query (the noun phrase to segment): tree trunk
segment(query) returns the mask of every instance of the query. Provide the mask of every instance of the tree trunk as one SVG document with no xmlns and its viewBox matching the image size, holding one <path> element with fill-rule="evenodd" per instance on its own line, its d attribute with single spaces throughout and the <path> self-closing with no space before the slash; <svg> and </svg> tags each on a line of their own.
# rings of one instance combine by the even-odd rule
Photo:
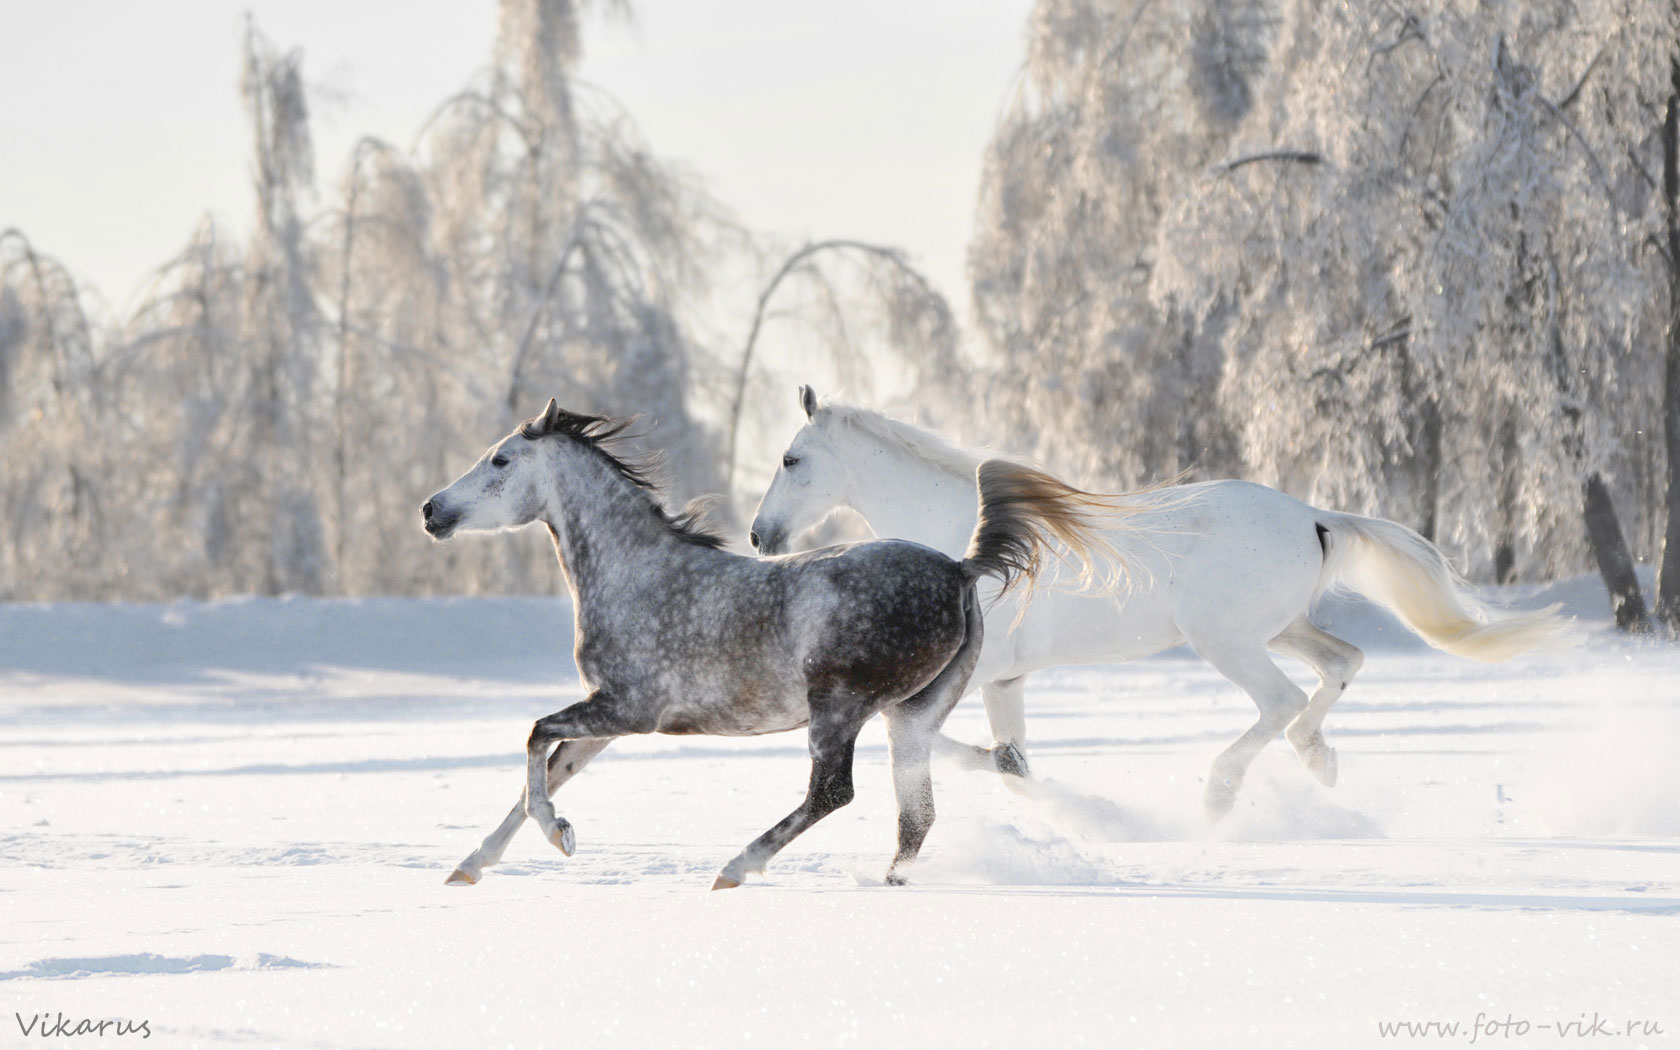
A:
<svg viewBox="0 0 1680 1050">
<path fill-rule="evenodd" d="M 1600 474 L 1594 472 L 1584 484 L 1584 515 L 1591 550 L 1608 593 L 1618 630 L 1634 632 L 1648 630 L 1649 624 L 1646 608 L 1634 569 L 1634 565 L 1609 492 Z"/>
<path fill-rule="evenodd" d="M 1665 362 L 1663 417 L 1666 458 L 1666 522 L 1657 589 L 1656 618 L 1671 631 L 1680 633 L 1680 57 L 1671 61 L 1671 89 L 1663 132 L 1664 169 L 1663 189 L 1667 223 L 1669 316 Z"/>
<path fill-rule="evenodd" d="M 1583 483 L 1583 514 L 1591 552 L 1607 590 L 1617 629 L 1627 632 L 1647 632 L 1651 626 L 1631 555 L 1611 497 L 1600 473 L 1594 469 Z M 1586 430 L 1579 405 L 1571 403 L 1570 372 L 1560 327 L 1556 321 L 1561 308 L 1553 308 L 1550 335 L 1550 363 L 1555 381 L 1564 403 L 1562 411 L 1566 424 L 1564 443 L 1569 457 L 1586 471 Z M 1547 264 L 1554 303 L 1558 284 L 1556 261 L 1548 252 Z"/>
<path fill-rule="evenodd" d="M 1496 582 L 1503 586 L 1516 581 L 1516 537 L 1519 499 L 1519 470 L 1517 460 L 1520 453 L 1514 421 L 1507 419 L 1500 430 L 1501 472 L 1498 482 L 1498 533 L 1494 559 L 1494 574 Z"/>
<path fill-rule="evenodd" d="M 1422 409 L 1421 448 L 1420 453 L 1425 465 L 1419 534 L 1432 543 L 1437 542 L 1440 479 L 1442 463 L 1442 425 L 1440 405 L 1431 395 L 1425 402 Z"/>
<path fill-rule="evenodd" d="M 746 388 L 754 358 L 756 343 L 767 315 L 768 304 L 781 283 L 803 263 L 814 255 L 831 250 L 850 250 L 887 262 L 914 280 L 929 297 L 937 296 L 923 275 L 912 266 L 897 248 L 845 239 L 831 239 L 817 242 L 808 242 L 788 257 L 762 291 L 758 299 L 753 319 L 735 376 L 735 386 L 726 433 L 725 464 L 725 491 L 733 500 L 735 483 L 738 433 L 744 406 Z"/>
</svg>

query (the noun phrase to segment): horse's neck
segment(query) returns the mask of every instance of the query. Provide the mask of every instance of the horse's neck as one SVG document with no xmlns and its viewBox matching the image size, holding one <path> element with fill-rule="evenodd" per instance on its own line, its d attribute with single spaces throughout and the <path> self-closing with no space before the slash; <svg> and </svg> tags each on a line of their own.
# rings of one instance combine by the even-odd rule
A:
<svg viewBox="0 0 1680 1050">
<path fill-rule="evenodd" d="M 592 461 L 581 465 L 568 463 L 556 479 L 555 491 L 545 516 L 581 625 L 586 615 L 594 616 L 623 607 L 614 598 L 624 597 L 668 577 L 673 562 L 685 553 L 701 549 L 676 537 L 650 510 L 646 495 L 605 466 Z"/>
<path fill-rule="evenodd" d="M 877 537 L 908 539 L 925 544 L 954 558 L 962 557 L 972 536 L 978 513 L 976 481 L 972 469 L 964 473 L 922 458 L 902 447 L 874 446 L 855 458 L 853 508 L 866 520 Z"/>
</svg>

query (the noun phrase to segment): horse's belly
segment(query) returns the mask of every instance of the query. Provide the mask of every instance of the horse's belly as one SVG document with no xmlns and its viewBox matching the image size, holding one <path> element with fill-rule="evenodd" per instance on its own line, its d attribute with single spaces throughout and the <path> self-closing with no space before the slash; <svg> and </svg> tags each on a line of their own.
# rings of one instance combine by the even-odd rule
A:
<svg viewBox="0 0 1680 1050">
<path fill-rule="evenodd" d="M 1166 597 L 1152 589 L 1141 589 L 1134 593 L 1099 597 L 1071 597 L 1053 607 L 1050 619 L 1055 635 L 1049 648 L 1058 663 L 1081 663 L 1124 661 L 1149 655 L 1181 643 L 1183 638 L 1174 621 L 1170 604 Z"/>
<path fill-rule="evenodd" d="M 1184 640 L 1175 623 L 1167 596 L 1151 590 L 1140 590 L 1135 593 L 1099 596 L 1079 596 L 1061 592 L 1040 595 L 1016 629 L 1010 631 L 1014 611 L 1008 610 L 997 620 L 988 619 L 987 651 L 998 646 L 999 657 L 981 660 L 988 679 L 1010 677 L 1050 666 L 1118 662 L 1149 655 L 1179 644 Z"/>
<path fill-rule="evenodd" d="M 797 729 L 809 722 L 809 706 L 802 694 L 786 693 L 769 694 L 746 691 L 726 696 L 722 695 L 670 705 L 661 711 L 655 732 L 673 735 L 693 735 L 752 736 Z"/>
</svg>

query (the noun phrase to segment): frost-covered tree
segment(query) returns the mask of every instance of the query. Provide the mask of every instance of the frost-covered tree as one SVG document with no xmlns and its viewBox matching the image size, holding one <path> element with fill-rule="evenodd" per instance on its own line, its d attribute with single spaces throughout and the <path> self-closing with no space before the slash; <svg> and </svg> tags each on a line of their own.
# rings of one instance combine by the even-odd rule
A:
<svg viewBox="0 0 1680 1050">
<path fill-rule="evenodd" d="M 993 355 L 993 413 L 1016 435 L 1034 435 L 1027 448 L 1074 475 L 1103 484 L 1130 484 L 1198 465 L 1224 474 L 1233 462 L 1231 436 L 1208 397 L 1221 367 L 1219 341 L 1202 337 L 1187 317 L 1157 307 L 1147 294 L 1156 229 L 1179 180 L 1227 154 L 1227 141 L 1249 104 L 1251 81 L 1270 41 L 1269 17 L 1254 3 L 1186 5 L 1043 0 L 1033 14 L 1027 61 L 988 151 L 970 263 L 977 319 Z"/>
<path fill-rule="evenodd" d="M 83 291 L 17 233 L 0 244 L 0 434 L 6 442 L 0 506 L 17 526 L 0 538 L 0 597 L 155 596 L 293 591 L 354 593 L 541 589 L 552 585 L 552 558 L 529 542 L 434 550 L 414 523 L 417 504 L 486 440 L 554 395 L 579 410 L 645 415 L 682 496 L 718 487 L 720 430 L 699 420 L 725 401 L 723 370 L 695 333 L 715 245 L 740 239 L 706 194 L 653 158 L 625 113 L 572 78 L 580 48 L 577 7 L 566 0 L 505 0 L 492 65 L 479 83 L 445 101 L 408 151 L 368 139 L 357 144 L 334 185 L 317 186 L 302 54 L 279 50 L 248 24 L 239 87 L 249 120 L 255 217 L 244 243 L 207 222 L 149 284 L 133 314 L 118 325 L 89 322 Z"/>
<path fill-rule="evenodd" d="M 983 328 L 1005 363 L 1042 370 L 1045 406 L 1025 413 L 1047 444 L 1109 449 L 1119 482 L 1197 462 L 1214 472 L 1246 474 L 1320 500 L 1397 517 L 1465 552 L 1480 576 L 1543 576 L 1574 569 L 1591 550 L 1630 625 L 1640 617 L 1622 520 L 1636 549 L 1651 550 L 1657 521 L 1655 424 L 1664 298 L 1652 263 L 1661 210 L 1650 172 L 1659 169 L 1660 102 L 1677 35 L 1672 6 L 1641 0 L 1520 5 L 1274 3 L 1189 5 L 1163 13 L 1150 4 L 1042 2 L 1027 72 L 1043 84 L 1042 66 L 1060 74 L 1004 117 L 995 140 L 972 263 Z M 1163 443 L 1175 419 L 1192 431 L 1176 450 Z M 1153 28 L 1155 51 L 1137 57 L 1136 39 Z"/>
<path fill-rule="evenodd" d="M 1641 463 L 1619 464 L 1638 428 L 1619 428 L 1628 408 L 1651 411 L 1649 357 L 1638 345 L 1635 316 L 1653 292 L 1638 259 L 1649 210 L 1626 186 L 1643 150 L 1597 122 L 1629 102 L 1652 50 L 1632 39 L 1643 31 L 1632 10 L 1533 6 L 1405 18 L 1383 9 L 1295 6 L 1284 31 L 1292 42 L 1290 75 L 1273 79 L 1272 120 L 1251 133 L 1309 148 L 1323 163 L 1194 182 L 1164 232 L 1156 293 L 1172 299 L 1273 296 L 1286 310 L 1255 309 L 1256 338 L 1238 357 L 1248 388 L 1232 407 L 1259 405 L 1289 386 L 1335 387 L 1310 415 L 1255 411 L 1246 448 L 1254 465 L 1285 471 L 1307 459 L 1304 482 L 1368 506 L 1394 505 L 1396 465 L 1411 475 L 1400 515 L 1453 542 L 1505 576 L 1518 554 L 1545 575 L 1575 562 L 1582 530 L 1629 626 L 1644 616 L 1615 504 L 1637 501 Z M 1300 102 L 1363 53 L 1362 93 L 1340 92 L 1331 106 Z M 1235 253 L 1203 251 L 1206 230 L 1247 230 Z M 1311 464 L 1331 446 L 1354 454 L 1347 463 Z M 1538 55 L 1568 73 L 1551 73 L 1524 57 Z M 1276 330 L 1286 316 L 1313 327 Z M 1606 86 L 1587 91 L 1587 73 Z"/>
<path fill-rule="evenodd" d="M 306 207 L 314 190 L 314 158 L 300 50 L 281 53 L 248 23 L 240 88 L 253 136 L 252 173 L 257 209 L 245 265 L 242 343 L 254 369 L 238 410 L 243 418 L 229 466 L 254 474 L 238 491 L 256 500 L 234 511 L 258 539 L 262 592 L 320 591 L 328 570 L 320 500 L 319 447 L 325 428 L 318 414 L 323 324 L 315 293 L 317 254 L 306 236 Z"/>
<path fill-rule="evenodd" d="M 947 299 L 903 251 L 895 247 L 836 237 L 806 243 L 782 257 L 760 288 L 734 374 L 732 397 L 728 406 L 724 460 L 732 494 L 743 454 L 739 442 L 750 405 L 785 404 L 793 384 L 830 381 L 851 396 L 889 403 L 902 410 L 910 406 L 943 414 L 968 398 L 971 366 L 961 352 L 960 333 Z M 782 352 L 766 367 L 763 344 L 773 344 Z M 744 494 L 751 503 L 761 494 L 748 485 Z M 785 327 L 798 330 L 781 336 L 772 330 Z M 822 375 L 813 374 L 820 363 L 827 366 Z"/>
<path fill-rule="evenodd" d="M 666 465 L 678 497 L 710 491 L 720 484 L 716 433 L 694 415 L 695 373 L 708 359 L 694 335 L 694 304 L 704 296 L 711 243 L 728 222 L 702 190 L 652 157 L 626 114 L 610 100 L 577 84 L 571 75 L 581 49 L 575 7 L 560 0 L 506 0 L 489 83 L 452 96 L 425 125 L 413 163 L 426 201 L 427 238 L 437 265 L 417 294 L 435 298 L 437 352 L 449 365 L 440 399 L 457 409 L 432 416 L 447 449 L 477 447 L 485 431 L 508 426 L 554 395 L 574 409 L 620 415 L 639 414 L 649 421 L 651 443 L 667 450 Z M 510 587 L 550 569 L 529 546 L 511 540 L 504 544 L 501 569 L 482 569 L 478 586 Z M 368 268 L 380 268 L 378 254 L 361 256 Z"/>
<path fill-rule="evenodd" d="M 210 221 L 203 221 L 183 250 L 154 274 L 134 315 L 110 338 L 114 345 L 109 357 L 110 395 L 120 421 L 122 446 L 130 452 L 122 475 L 131 488 L 136 530 L 122 544 L 137 576 L 123 592 L 144 597 L 201 596 L 255 588 L 262 577 L 262 550 L 256 549 L 239 516 L 241 507 L 262 510 L 256 470 L 238 460 L 248 418 L 243 412 L 251 371 L 241 341 L 245 308 L 243 251 Z"/>
<path fill-rule="evenodd" d="M 0 230 L 0 452 L 0 523 L 0 594 L 28 598 L 93 596 L 119 580 L 125 570 L 118 553 L 101 542 L 112 524 L 128 511 L 112 499 L 107 487 L 110 413 L 98 396 L 97 321 L 89 316 L 82 291 L 61 263 L 38 251 L 18 229 Z"/>
</svg>

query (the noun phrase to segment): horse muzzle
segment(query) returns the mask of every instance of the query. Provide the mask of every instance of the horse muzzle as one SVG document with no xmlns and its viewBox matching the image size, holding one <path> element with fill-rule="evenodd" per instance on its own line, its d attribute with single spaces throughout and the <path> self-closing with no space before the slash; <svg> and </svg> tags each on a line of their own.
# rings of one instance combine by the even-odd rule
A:
<svg viewBox="0 0 1680 1050">
<path fill-rule="evenodd" d="M 780 554 L 787 548 L 787 534 L 778 526 L 754 522 L 749 533 L 749 541 L 760 555 L 770 556 Z"/>
<path fill-rule="evenodd" d="M 460 514 L 448 512 L 439 506 L 435 500 L 428 500 L 421 508 L 424 530 L 436 540 L 447 539 L 455 529 L 460 519 Z"/>
</svg>

